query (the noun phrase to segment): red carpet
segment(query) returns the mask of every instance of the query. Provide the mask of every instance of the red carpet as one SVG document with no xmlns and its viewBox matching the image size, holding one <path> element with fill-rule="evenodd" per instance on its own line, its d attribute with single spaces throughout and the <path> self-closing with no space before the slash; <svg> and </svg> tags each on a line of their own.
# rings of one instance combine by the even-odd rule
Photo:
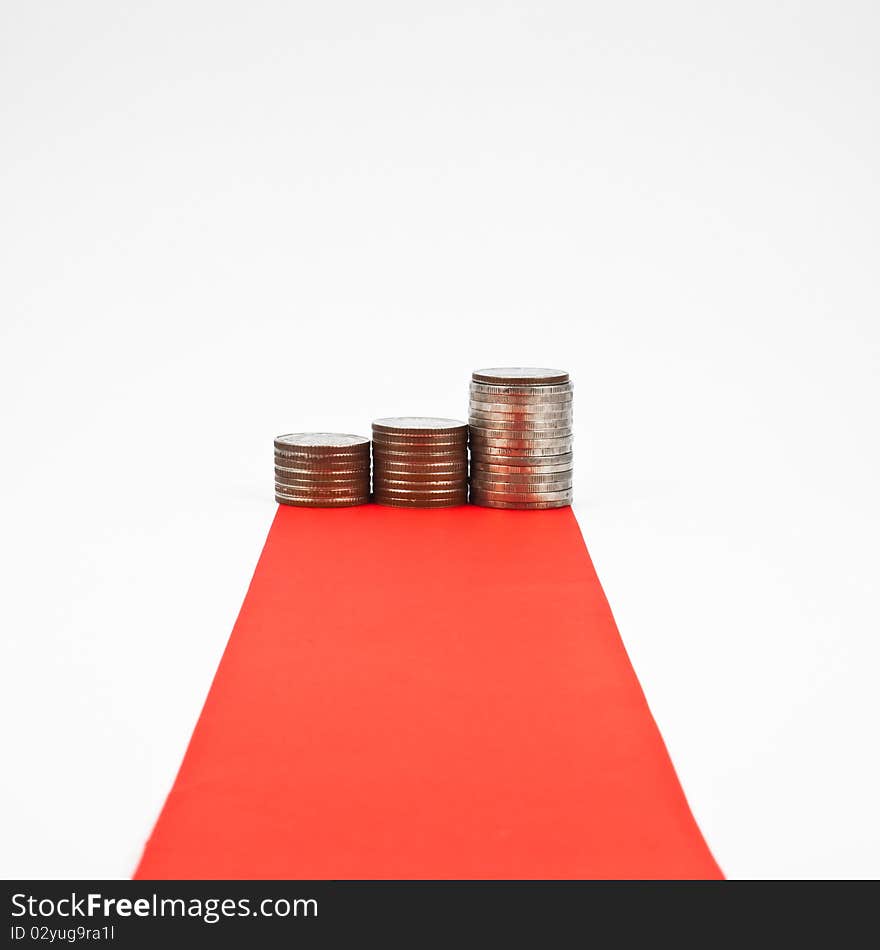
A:
<svg viewBox="0 0 880 950">
<path fill-rule="evenodd" d="M 389 509 L 371 505 L 342 510 L 279 508 L 253 580 L 173 787 L 136 871 L 136 878 L 716 878 L 721 876 L 689 809 L 619 636 L 571 509 L 518 512 L 474 507 L 430 511 Z"/>
</svg>

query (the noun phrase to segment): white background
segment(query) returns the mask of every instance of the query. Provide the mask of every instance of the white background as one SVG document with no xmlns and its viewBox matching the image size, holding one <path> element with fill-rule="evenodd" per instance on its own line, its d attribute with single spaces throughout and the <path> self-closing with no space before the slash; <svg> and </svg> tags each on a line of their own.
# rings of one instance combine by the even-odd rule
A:
<svg viewBox="0 0 880 950">
<path fill-rule="evenodd" d="M 1 874 L 8 877 L 129 876 L 174 776 L 272 520 L 271 437 L 310 428 L 368 433 L 371 418 L 391 413 L 465 416 L 469 371 L 482 365 L 533 364 L 567 367 L 576 381 L 576 512 L 640 679 L 707 840 L 729 877 L 880 875 L 877 669 L 880 665 L 878 408 L 880 404 L 879 5 L 867 3 L 298 2 L 4 2 L 0 10 L 0 578 Z"/>
</svg>

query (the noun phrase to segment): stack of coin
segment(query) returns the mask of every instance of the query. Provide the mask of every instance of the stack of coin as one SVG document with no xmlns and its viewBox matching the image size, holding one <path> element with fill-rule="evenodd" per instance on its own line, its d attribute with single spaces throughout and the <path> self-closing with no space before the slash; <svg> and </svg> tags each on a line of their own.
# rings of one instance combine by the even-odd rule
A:
<svg viewBox="0 0 880 950">
<path fill-rule="evenodd" d="M 295 506 L 318 507 L 342 507 L 367 504 L 370 493 L 370 440 L 362 436 L 332 433 L 294 433 L 279 436 L 274 440 L 275 454 L 275 496 L 278 503 Z"/>
<path fill-rule="evenodd" d="M 393 417 L 377 419 L 372 426 L 373 433 L 374 499 L 378 504 L 396 507 L 427 508 L 449 507 L 467 503 L 467 423 L 452 419 L 424 417 Z"/>
<path fill-rule="evenodd" d="M 477 370 L 471 375 L 469 416 L 471 451 L 470 501 L 477 505 L 501 508 L 536 509 L 568 506 L 572 500 L 572 403 L 573 389 L 568 373 L 555 369 L 512 367 Z"/>
</svg>

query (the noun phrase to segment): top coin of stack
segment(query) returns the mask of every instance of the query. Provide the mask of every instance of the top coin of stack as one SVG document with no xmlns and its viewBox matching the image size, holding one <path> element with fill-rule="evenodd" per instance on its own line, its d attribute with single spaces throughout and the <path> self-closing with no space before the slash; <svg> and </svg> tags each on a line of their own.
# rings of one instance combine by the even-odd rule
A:
<svg viewBox="0 0 880 950">
<path fill-rule="evenodd" d="M 429 508 L 449 507 L 467 503 L 467 423 L 452 419 L 425 417 L 392 417 L 377 419 L 372 425 L 373 434 L 374 500 L 379 504 L 396 507 Z"/>
<path fill-rule="evenodd" d="M 490 507 L 531 509 L 565 507 L 572 502 L 572 408 L 573 388 L 567 371 L 541 368 L 511 367 L 478 370 L 473 373 L 470 388 L 469 416 L 471 449 L 471 502 Z"/>
<path fill-rule="evenodd" d="M 369 501 L 370 487 L 370 440 L 362 436 L 332 433 L 294 433 L 279 436 L 274 440 L 275 454 L 275 496 L 277 502 L 288 505 L 312 507 L 344 507 L 364 504 Z"/>
</svg>

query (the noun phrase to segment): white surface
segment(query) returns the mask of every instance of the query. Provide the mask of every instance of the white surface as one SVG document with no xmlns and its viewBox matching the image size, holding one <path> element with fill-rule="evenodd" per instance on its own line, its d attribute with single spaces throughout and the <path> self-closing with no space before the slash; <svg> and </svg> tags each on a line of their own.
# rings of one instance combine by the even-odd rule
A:
<svg viewBox="0 0 880 950">
<path fill-rule="evenodd" d="M 861 3 L 169 3 L 7 3 L 0 10 L 0 357 L 1 689 L 4 775 L 0 791 L 0 874 L 10 877 L 130 875 L 172 780 L 240 605 L 272 516 L 271 438 L 304 429 L 368 433 L 371 418 L 399 412 L 465 416 L 469 370 L 504 363 L 565 366 L 576 381 L 577 514 L 635 666 L 707 840 L 730 877 L 880 875 L 877 669 L 880 663 L 878 385 L 880 355 L 878 5 Z"/>
</svg>

